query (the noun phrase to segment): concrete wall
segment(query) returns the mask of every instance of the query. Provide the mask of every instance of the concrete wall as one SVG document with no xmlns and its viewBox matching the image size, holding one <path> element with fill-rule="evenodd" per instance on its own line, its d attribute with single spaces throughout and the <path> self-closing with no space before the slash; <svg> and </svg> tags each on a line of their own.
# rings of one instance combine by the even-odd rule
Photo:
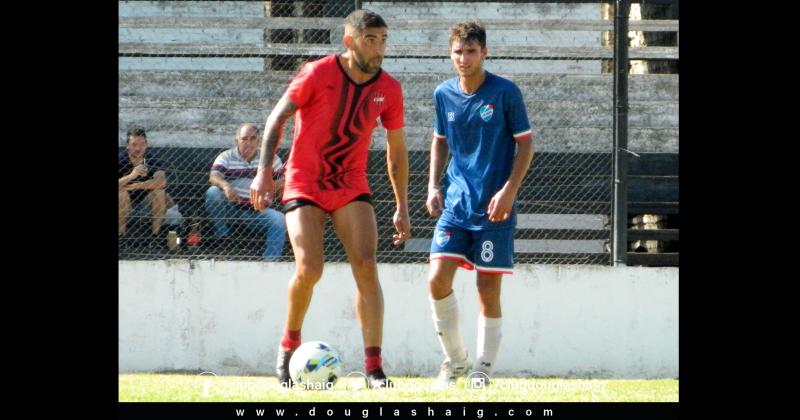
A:
<svg viewBox="0 0 800 420">
<path fill-rule="evenodd" d="M 500 375 L 548 376 L 590 378 L 669 378 L 678 376 L 678 269 L 592 266 L 516 266 L 516 274 L 506 279 L 503 288 L 504 336 L 496 368 Z M 277 348 L 286 309 L 286 286 L 293 272 L 292 263 L 262 263 L 170 260 L 166 261 L 119 261 L 119 372 L 190 371 L 210 370 L 218 374 L 273 374 Z M 431 322 L 426 290 L 427 265 L 422 264 L 378 266 L 385 299 L 384 366 L 391 375 L 434 376 L 443 357 Z M 354 284 L 347 264 L 328 264 L 316 291 L 303 328 L 303 340 L 324 340 L 341 352 L 348 372 L 362 369 L 363 353 L 361 334 L 354 314 Z M 473 273 L 459 269 L 454 286 L 461 310 L 462 333 L 470 355 L 475 355 L 478 307 Z"/>
</svg>

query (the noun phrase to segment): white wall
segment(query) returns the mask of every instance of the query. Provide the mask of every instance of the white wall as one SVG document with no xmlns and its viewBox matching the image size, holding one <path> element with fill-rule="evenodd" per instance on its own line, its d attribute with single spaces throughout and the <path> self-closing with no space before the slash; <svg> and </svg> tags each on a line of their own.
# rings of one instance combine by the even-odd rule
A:
<svg viewBox="0 0 800 420">
<path fill-rule="evenodd" d="M 496 366 L 498 374 L 592 378 L 670 378 L 678 376 L 678 269 L 588 266 L 516 266 L 516 274 L 506 278 L 503 288 L 503 340 Z M 192 371 L 210 370 L 218 374 L 274 374 L 275 357 L 285 315 L 287 283 L 293 272 L 293 263 L 226 262 L 173 260 L 169 261 L 119 261 L 119 372 Z M 378 268 L 385 299 L 384 344 L 384 369 L 391 375 L 434 376 L 443 357 L 432 326 L 426 291 L 427 266 L 423 264 L 381 264 Z M 303 340 L 324 340 L 341 352 L 348 372 L 363 369 L 363 351 L 361 335 L 354 311 L 354 284 L 347 264 L 327 264 L 314 296 L 302 330 Z M 475 355 L 478 306 L 473 272 L 458 270 L 454 286 L 461 310 L 462 334 L 470 354 Z"/>
</svg>

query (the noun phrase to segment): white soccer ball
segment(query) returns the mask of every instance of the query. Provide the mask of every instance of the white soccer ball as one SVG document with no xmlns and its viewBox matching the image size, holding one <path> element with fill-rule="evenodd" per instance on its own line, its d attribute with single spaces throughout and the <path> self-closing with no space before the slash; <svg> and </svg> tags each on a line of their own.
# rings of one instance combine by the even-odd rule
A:
<svg viewBox="0 0 800 420">
<path fill-rule="evenodd" d="M 321 390 L 332 389 L 342 371 L 342 362 L 338 352 L 325 343 L 320 341 L 311 341 L 303 344 L 296 349 L 292 356 L 289 363 L 289 368 L 290 376 L 297 386 L 306 389 Z"/>
</svg>

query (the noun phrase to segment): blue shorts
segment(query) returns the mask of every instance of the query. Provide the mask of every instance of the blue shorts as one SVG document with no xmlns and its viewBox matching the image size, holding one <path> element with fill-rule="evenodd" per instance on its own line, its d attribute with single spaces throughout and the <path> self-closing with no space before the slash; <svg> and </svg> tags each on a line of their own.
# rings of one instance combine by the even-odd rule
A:
<svg viewBox="0 0 800 420">
<path fill-rule="evenodd" d="M 480 272 L 502 274 L 513 274 L 514 234 L 514 228 L 480 231 L 471 231 L 450 224 L 444 223 L 440 219 L 435 229 L 430 250 L 430 259 L 446 259 L 460 261 L 460 267 L 470 270 L 474 269 Z"/>
</svg>

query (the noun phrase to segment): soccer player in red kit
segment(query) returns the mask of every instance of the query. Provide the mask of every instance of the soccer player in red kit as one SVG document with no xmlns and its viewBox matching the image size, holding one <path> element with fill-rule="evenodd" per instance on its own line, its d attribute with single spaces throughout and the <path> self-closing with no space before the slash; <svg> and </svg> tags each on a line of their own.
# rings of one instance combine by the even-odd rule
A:
<svg viewBox="0 0 800 420">
<path fill-rule="evenodd" d="M 392 387 L 392 383 L 383 372 L 381 354 L 383 318 L 383 298 L 376 267 L 377 228 L 366 172 L 368 153 L 373 129 L 380 123 L 387 131 L 387 166 L 396 202 L 394 244 L 399 245 L 411 237 L 407 200 L 408 158 L 405 144 L 402 89 L 400 83 L 381 69 L 387 38 L 387 25 L 380 16 L 367 10 L 357 10 L 346 17 L 343 41 L 348 51 L 341 54 L 333 54 L 304 65 L 267 118 L 257 175 L 251 186 L 251 200 L 257 211 L 269 206 L 273 198 L 272 160 L 286 120 L 296 113 L 292 147 L 286 166 L 283 199 L 287 229 L 296 260 L 296 272 L 289 285 L 287 315 L 278 353 L 277 372 L 280 382 L 285 386 L 293 385 L 287 368 L 293 352 L 301 343 L 300 330 L 312 296 L 314 285 L 320 280 L 323 269 L 323 238 L 325 217 L 330 214 L 335 231 L 346 251 L 356 283 L 356 313 L 363 335 L 367 384 L 370 388 Z"/>
</svg>

